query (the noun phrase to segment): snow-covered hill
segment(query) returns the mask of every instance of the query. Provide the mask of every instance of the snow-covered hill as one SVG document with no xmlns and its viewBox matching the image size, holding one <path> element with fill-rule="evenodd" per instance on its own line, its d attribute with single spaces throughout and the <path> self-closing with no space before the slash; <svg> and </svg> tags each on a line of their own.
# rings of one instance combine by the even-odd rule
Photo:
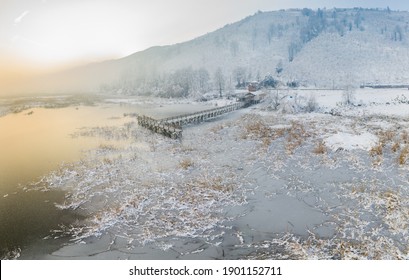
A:
<svg viewBox="0 0 409 280">
<path fill-rule="evenodd" d="M 363 18 L 360 28 L 353 28 L 342 36 L 334 32 L 327 31 L 306 44 L 285 70 L 286 75 L 305 82 L 310 85 L 327 86 L 342 86 L 347 83 L 361 84 L 365 83 L 386 84 L 409 84 L 409 51 L 408 30 L 409 14 L 405 12 L 393 12 L 389 14 L 385 11 L 361 11 Z M 353 10 L 347 13 L 354 13 Z"/>
<path fill-rule="evenodd" d="M 85 66 L 54 75 L 47 83 L 49 90 L 63 89 L 93 91 L 106 91 L 133 94 L 148 94 L 177 96 L 198 95 L 216 88 L 217 72 L 222 75 L 223 89 L 227 90 L 232 88 L 239 82 L 263 79 L 269 73 L 284 84 L 290 81 L 296 81 L 305 86 L 330 87 L 342 88 L 347 84 L 359 85 L 363 83 L 392 84 L 409 84 L 409 13 L 384 10 L 350 9 L 312 10 L 305 9 L 269 12 L 259 12 L 242 20 L 190 41 L 170 46 L 154 47 L 123 58 Z"/>
</svg>

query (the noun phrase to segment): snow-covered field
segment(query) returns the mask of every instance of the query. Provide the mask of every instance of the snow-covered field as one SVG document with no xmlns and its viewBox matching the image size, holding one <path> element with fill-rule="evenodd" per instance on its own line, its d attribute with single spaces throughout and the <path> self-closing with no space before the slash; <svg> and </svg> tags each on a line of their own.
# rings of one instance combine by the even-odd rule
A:
<svg viewBox="0 0 409 280">
<path fill-rule="evenodd" d="M 150 132 L 129 121 L 119 129 L 98 131 L 94 137 L 114 137 L 134 140 L 128 147 L 103 147 L 89 152 L 86 160 L 62 168 L 46 177 L 33 186 L 42 190 L 59 189 L 66 191 L 66 202 L 55 206 L 62 209 L 73 209 L 86 218 L 73 225 L 54 230 L 45 240 L 66 237 L 71 241 L 50 255 L 38 256 L 29 250 L 21 253 L 21 258 L 86 259 L 211 259 L 266 259 L 409 259 L 409 105 L 405 100 L 409 95 L 409 90 L 382 90 L 362 89 L 355 92 L 353 106 L 343 105 L 342 91 L 325 91 L 307 90 L 287 91 L 276 111 L 266 103 L 240 110 L 199 125 L 185 127 L 182 140 L 172 140 Z M 315 112 L 307 113 L 297 107 L 312 95 L 317 96 Z M 294 107 L 293 113 L 283 113 L 283 107 Z"/>
</svg>

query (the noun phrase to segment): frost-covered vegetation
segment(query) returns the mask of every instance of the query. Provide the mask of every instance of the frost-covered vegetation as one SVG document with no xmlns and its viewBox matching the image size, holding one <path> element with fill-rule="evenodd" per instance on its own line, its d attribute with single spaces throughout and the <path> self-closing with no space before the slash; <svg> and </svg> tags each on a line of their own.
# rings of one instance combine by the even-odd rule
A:
<svg viewBox="0 0 409 280">
<path fill-rule="evenodd" d="M 301 235 L 296 232 L 300 230 L 291 220 L 287 230 L 268 239 L 241 245 L 241 248 L 254 249 L 249 258 L 315 259 L 408 259 L 409 200 L 407 168 L 407 164 L 401 162 L 401 153 L 405 153 L 407 142 L 402 139 L 402 135 L 393 135 L 390 140 L 384 141 L 386 135 L 391 133 L 382 126 L 392 125 L 388 128 L 394 130 L 395 122 L 394 118 L 372 116 L 365 119 L 335 116 L 337 124 L 333 124 L 334 118 L 308 117 L 304 115 L 296 118 L 301 122 L 303 128 L 294 131 L 294 122 L 287 127 L 279 126 L 270 132 L 276 140 L 269 145 L 267 151 L 259 152 L 259 160 L 264 168 L 264 173 L 274 177 L 273 181 L 279 184 L 280 180 L 286 181 L 281 188 L 274 187 L 274 184 L 263 182 L 263 190 L 272 192 L 270 203 L 277 202 L 281 199 L 293 197 L 307 205 L 310 211 L 315 210 L 326 215 L 321 223 L 306 225 L 305 234 Z M 271 127 L 277 126 L 277 121 L 288 123 L 287 117 L 277 116 L 273 119 L 264 118 L 264 126 Z M 346 131 L 355 137 L 348 142 L 347 134 L 340 137 L 344 140 L 334 145 L 332 138 L 341 132 Z M 378 139 L 383 147 L 383 152 L 379 153 L 377 144 L 372 142 L 372 138 Z M 264 138 L 258 138 L 265 134 L 252 133 L 254 138 L 265 144 Z M 399 151 L 394 149 L 396 141 L 402 146 Z M 304 212 L 297 212 L 302 217 L 308 216 L 308 211 Z M 254 123 L 260 122 L 260 117 L 254 116 Z M 294 133 L 298 139 L 294 147 Z M 403 133 L 406 136 L 407 122 Z"/>
<path fill-rule="evenodd" d="M 125 146 L 102 146 L 90 152 L 83 161 L 66 166 L 44 178 L 32 187 L 44 191 L 56 189 L 66 191 L 65 202 L 55 206 L 61 209 L 70 209 L 85 218 L 51 232 L 45 239 L 68 238 L 69 243 L 46 258 L 155 258 L 159 256 L 168 258 L 273 259 L 409 259 L 409 219 L 409 124 L 407 120 L 407 104 L 402 102 L 408 95 L 407 90 L 365 90 L 355 91 L 356 104 L 346 105 L 342 100 L 343 91 L 310 91 L 288 90 L 286 94 L 300 98 L 315 95 L 317 108 L 315 112 L 296 110 L 283 112 L 280 108 L 298 105 L 294 98 L 272 110 L 267 100 L 259 105 L 238 111 L 213 121 L 185 128 L 182 140 L 171 140 L 143 129 L 134 122 L 128 122 L 118 128 L 82 128 L 76 136 L 99 137 L 109 139 L 132 139 L 132 144 Z"/>
<path fill-rule="evenodd" d="M 64 166 L 31 186 L 30 190 L 63 190 L 66 194 L 64 203 L 56 204 L 58 209 L 73 211 L 82 219 L 54 230 L 44 240 L 64 238 L 68 243 L 46 258 L 160 258 L 351 259 L 409 259 L 409 164 L 408 89 L 368 89 L 363 86 L 408 86 L 409 75 L 408 12 L 357 8 L 353 9 L 294 10 L 271 12 L 261 12 L 191 41 L 170 46 L 152 48 L 122 59 L 76 69 L 63 75 L 74 79 L 79 74 L 85 82 L 91 72 L 94 89 L 119 96 L 105 100 L 100 96 L 88 100 L 86 96 L 18 100 L 0 103 L 0 114 L 17 113 L 32 107 L 58 107 L 108 103 L 121 105 L 138 103 L 140 98 L 183 98 L 184 102 L 206 102 L 211 106 L 234 102 L 234 97 L 246 93 L 249 85 L 256 90 L 256 97 L 264 99 L 259 105 L 238 111 L 206 123 L 185 128 L 182 140 L 171 140 L 145 130 L 131 120 L 120 127 L 87 127 L 79 130 L 71 137 L 95 137 L 131 143 L 123 146 L 103 145 L 89 152 L 82 161 Z M 25 252 L 18 249 L 8 254 L 7 258 L 25 257 Z"/>
<path fill-rule="evenodd" d="M 4 98 L 0 99 L 0 117 L 10 113 L 18 113 L 34 108 L 46 108 L 50 109 L 55 108 L 62 108 L 72 106 L 79 106 L 83 105 L 90 106 L 94 105 L 103 99 L 101 96 L 90 94 L 71 94 L 69 95 L 63 95 L 59 96 L 55 95 L 48 95 L 32 97 L 22 97 Z"/>
</svg>

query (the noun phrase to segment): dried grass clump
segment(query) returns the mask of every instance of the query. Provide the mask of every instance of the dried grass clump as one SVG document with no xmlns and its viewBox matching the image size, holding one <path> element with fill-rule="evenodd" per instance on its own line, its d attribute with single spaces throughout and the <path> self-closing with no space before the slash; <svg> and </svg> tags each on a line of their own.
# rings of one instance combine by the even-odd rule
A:
<svg viewBox="0 0 409 280">
<path fill-rule="evenodd" d="M 409 135 L 407 131 L 405 131 L 407 130 L 403 131 L 401 135 L 401 139 L 404 144 L 408 144 L 409 142 Z"/>
<path fill-rule="evenodd" d="M 314 149 L 314 153 L 317 154 L 324 154 L 326 151 L 326 147 L 323 141 L 320 141 Z"/>
<path fill-rule="evenodd" d="M 223 193 L 227 192 L 231 192 L 233 191 L 235 187 L 233 184 L 224 182 L 223 178 L 219 177 L 209 178 L 204 178 L 204 177 L 192 182 L 186 185 L 190 188 L 194 187 L 197 188 L 204 190 L 210 190 L 218 192 L 223 192 Z M 216 199 L 218 198 L 212 197 Z"/>
<path fill-rule="evenodd" d="M 249 135 L 253 135 L 258 137 L 256 138 L 264 138 L 269 137 L 272 133 L 271 128 L 265 124 L 262 120 L 258 119 L 260 120 L 256 120 L 253 122 L 247 123 L 245 126 L 246 133 Z"/>
<path fill-rule="evenodd" d="M 409 150 L 409 135 L 407 131 L 403 131 L 403 132 L 399 134 L 392 130 L 388 130 L 384 131 L 380 131 L 378 134 L 379 139 L 379 143 L 370 150 L 370 156 L 381 156 L 385 151 L 385 147 L 390 145 L 391 152 L 395 153 L 399 152 L 398 160 L 397 160 L 400 165 L 406 164 L 408 158 Z"/>
<path fill-rule="evenodd" d="M 383 153 L 383 142 L 379 142 L 377 145 L 371 148 L 370 153 L 371 156 L 381 156 Z"/>
<path fill-rule="evenodd" d="M 391 147 L 392 152 L 396 153 L 400 148 L 400 146 L 399 142 L 395 142 Z"/>
<path fill-rule="evenodd" d="M 210 128 L 210 130 L 211 132 L 216 134 L 217 133 L 221 131 L 221 130 L 225 128 L 226 127 L 222 124 L 218 124 Z"/>
<path fill-rule="evenodd" d="M 389 142 L 393 140 L 395 138 L 396 134 L 396 132 L 392 130 L 388 130 L 384 131 L 381 131 L 378 136 L 380 140 L 380 142 L 384 145 Z"/>
<path fill-rule="evenodd" d="M 249 138 L 262 141 L 264 147 L 266 147 L 270 145 L 273 139 L 273 135 L 275 135 L 275 134 L 271 128 L 262 120 L 260 116 L 254 115 L 249 115 L 242 119 L 244 123 L 244 130 L 241 136 L 242 139 L 246 139 Z"/>
<path fill-rule="evenodd" d="M 179 164 L 181 168 L 185 169 L 186 170 L 193 166 L 194 165 L 193 161 L 189 158 L 184 158 L 186 159 L 181 160 Z"/>
<path fill-rule="evenodd" d="M 404 165 L 407 161 L 409 153 L 409 147 L 407 144 L 401 151 L 398 158 L 398 162 L 400 165 Z"/>
<path fill-rule="evenodd" d="M 284 136 L 288 130 L 289 129 L 281 128 L 277 128 L 279 129 L 274 129 L 273 132 L 273 139 L 275 139 L 280 138 Z"/>
<path fill-rule="evenodd" d="M 399 198 L 397 194 L 391 191 L 387 191 L 383 193 L 382 192 L 381 197 L 385 200 L 385 204 L 388 215 L 399 209 L 400 203 Z"/>
<path fill-rule="evenodd" d="M 297 147 L 301 146 L 304 141 L 309 137 L 312 136 L 307 132 L 305 128 L 302 124 L 298 122 L 292 121 L 291 126 L 288 132 L 287 140 L 286 149 L 288 153 L 292 154 Z"/>
<path fill-rule="evenodd" d="M 209 128 L 210 135 L 212 135 L 212 136 L 215 140 L 218 139 L 220 140 L 223 134 L 227 133 L 227 129 L 229 129 L 232 125 L 233 124 L 232 121 L 228 121 L 228 122 L 225 121 L 220 123 L 215 124 Z M 242 136 L 243 140 L 245 137 L 244 133 Z"/>
</svg>

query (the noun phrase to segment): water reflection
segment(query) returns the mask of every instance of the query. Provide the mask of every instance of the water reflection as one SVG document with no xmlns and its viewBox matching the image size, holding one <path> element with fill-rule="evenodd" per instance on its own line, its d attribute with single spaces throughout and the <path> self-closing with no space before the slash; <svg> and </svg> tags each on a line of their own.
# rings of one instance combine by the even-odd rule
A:
<svg viewBox="0 0 409 280">
<path fill-rule="evenodd" d="M 39 191 L 23 190 L 29 183 L 37 180 L 49 172 L 56 169 L 62 162 L 72 162 L 80 159 L 84 150 L 97 147 L 106 144 L 107 140 L 90 137 L 70 137 L 81 127 L 106 126 L 122 125 L 126 120 L 122 117 L 124 113 L 133 109 L 116 106 L 108 107 L 72 107 L 56 109 L 46 109 L 38 108 L 0 117 L 0 256 L 8 250 L 18 248 L 35 240 L 46 236 L 51 229 L 55 229 L 60 223 L 70 223 L 78 217 L 71 213 L 58 210 L 54 207 L 54 203 L 61 203 L 64 197 L 64 193 L 57 191 L 43 192 Z"/>
</svg>

